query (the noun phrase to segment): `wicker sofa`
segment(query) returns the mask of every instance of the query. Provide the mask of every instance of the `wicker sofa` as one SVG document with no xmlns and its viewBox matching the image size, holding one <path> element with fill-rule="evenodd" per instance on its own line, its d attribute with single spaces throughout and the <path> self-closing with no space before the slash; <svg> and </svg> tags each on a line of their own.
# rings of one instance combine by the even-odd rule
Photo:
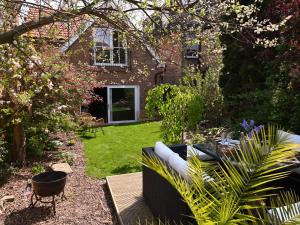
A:
<svg viewBox="0 0 300 225">
<path fill-rule="evenodd" d="M 192 214 L 187 204 L 182 200 L 180 195 L 176 189 L 165 179 L 155 172 L 144 166 L 143 167 L 143 196 L 147 205 L 148 205 L 154 216 L 161 219 L 163 221 L 167 220 L 171 224 L 196 224 L 194 220 L 188 216 Z M 182 159 L 187 160 L 187 145 L 174 145 L 169 147 L 172 151 L 178 154 Z M 149 147 L 147 148 L 143 148 L 143 154 L 154 156 L 165 162 L 167 166 L 170 167 L 169 163 L 159 157 L 154 151 L 154 147 Z"/>
<path fill-rule="evenodd" d="M 149 207 L 155 217 L 160 218 L 162 221 L 167 220 L 171 224 L 196 224 L 195 220 L 190 217 L 191 212 L 188 206 L 182 199 L 180 195 L 176 189 L 166 180 L 157 173 L 148 168 L 143 165 L 143 196 L 146 203 Z M 285 188 L 282 190 L 294 189 L 299 196 L 300 194 L 300 176 L 299 169 L 293 170 L 289 177 L 278 181 L 273 182 L 271 185 Z M 174 145 L 169 147 L 173 152 L 178 154 L 183 160 L 187 160 L 188 151 L 186 145 Z M 147 147 L 142 149 L 143 154 L 156 157 L 162 161 L 166 164 L 169 169 L 173 168 L 168 161 L 161 158 L 155 151 L 154 147 Z M 221 160 L 210 152 L 206 152 L 205 150 L 202 150 L 200 145 L 194 145 L 194 148 L 199 149 L 203 152 L 205 152 L 207 156 L 211 156 L 217 161 Z M 278 209 L 270 209 L 269 212 L 270 220 L 273 213 L 273 211 Z M 267 205 L 270 203 L 267 201 Z"/>
</svg>

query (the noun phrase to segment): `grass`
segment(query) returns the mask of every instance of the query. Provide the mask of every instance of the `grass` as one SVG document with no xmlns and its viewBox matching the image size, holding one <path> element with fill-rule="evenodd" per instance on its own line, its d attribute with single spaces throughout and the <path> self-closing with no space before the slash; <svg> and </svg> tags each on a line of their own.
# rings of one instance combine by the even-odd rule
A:
<svg viewBox="0 0 300 225">
<path fill-rule="evenodd" d="M 145 122 L 147 123 L 142 123 L 110 126 L 104 127 L 104 134 L 99 130 L 95 138 L 92 133 L 82 133 L 81 138 L 84 144 L 85 154 L 87 162 L 87 172 L 91 177 L 100 178 L 111 175 L 127 173 L 141 171 L 141 166 L 140 164 L 142 147 L 153 146 L 155 142 L 161 139 L 160 122 Z"/>
</svg>

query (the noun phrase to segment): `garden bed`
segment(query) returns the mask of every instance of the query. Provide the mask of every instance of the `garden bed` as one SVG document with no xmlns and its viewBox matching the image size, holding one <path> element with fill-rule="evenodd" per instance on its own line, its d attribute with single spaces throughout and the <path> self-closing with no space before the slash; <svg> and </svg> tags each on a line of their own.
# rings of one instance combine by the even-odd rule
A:
<svg viewBox="0 0 300 225">
<path fill-rule="evenodd" d="M 35 208 L 28 208 L 30 201 L 30 194 L 26 193 L 25 189 L 27 182 L 32 176 L 31 166 L 18 171 L 15 175 L 11 176 L 7 182 L 0 188 L 1 197 L 5 195 L 15 195 L 15 201 L 6 204 L 6 211 L 0 217 L 0 224 L 12 225 L 47 224 L 117 224 L 117 220 L 113 210 L 111 198 L 109 194 L 107 185 L 105 180 L 98 180 L 88 177 L 85 172 L 85 164 L 81 142 L 76 139 L 74 145 L 68 147 L 67 142 L 69 138 L 64 134 L 60 134 L 60 140 L 64 143 L 59 147 L 59 151 L 64 151 L 71 152 L 75 157 L 72 167 L 73 173 L 68 176 L 65 192 L 67 200 L 62 201 L 58 197 L 56 203 L 56 216 L 53 215 L 50 204 L 44 204 L 38 203 Z M 42 164 L 49 164 L 57 162 L 54 152 L 48 152 L 42 160 Z"/>
</svg>

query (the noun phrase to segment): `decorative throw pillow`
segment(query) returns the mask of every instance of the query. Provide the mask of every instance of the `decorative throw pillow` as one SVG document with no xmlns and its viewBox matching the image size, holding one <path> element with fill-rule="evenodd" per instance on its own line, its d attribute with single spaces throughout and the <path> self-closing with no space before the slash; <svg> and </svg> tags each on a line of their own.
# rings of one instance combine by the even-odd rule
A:
<svg viewBox="0 0 300 225">
<path fill-rule="evenodd" d="M 174 154 L 175 154 L 172 150 L 163 143 L 161 142 L 156 142 L 154 149 L 154 152 L 162 159 L 166 161 L 168 161 L 170 156 Z"/>
</svg>

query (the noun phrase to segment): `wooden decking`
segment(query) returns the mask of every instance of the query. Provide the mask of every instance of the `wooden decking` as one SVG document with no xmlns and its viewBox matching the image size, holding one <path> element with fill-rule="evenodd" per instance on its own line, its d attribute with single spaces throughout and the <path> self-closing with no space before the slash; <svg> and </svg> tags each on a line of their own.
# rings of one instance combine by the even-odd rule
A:
<svg viewBox="0 0 300 225">
<path fill-rule="evenodd" d="M 133 173 L 106 177 L 108 185 L 113 201 L 116 210 L 118 215 L 119 219 L 121 225 L 134 225 L 138 224 L 141 225 L 145 225 L 149 222 L 154 222 L 153 217 L 151 212 L 145 203 L 142 196 L 142 173 L 141 172 L 137 173 Z"/>
</svg>

